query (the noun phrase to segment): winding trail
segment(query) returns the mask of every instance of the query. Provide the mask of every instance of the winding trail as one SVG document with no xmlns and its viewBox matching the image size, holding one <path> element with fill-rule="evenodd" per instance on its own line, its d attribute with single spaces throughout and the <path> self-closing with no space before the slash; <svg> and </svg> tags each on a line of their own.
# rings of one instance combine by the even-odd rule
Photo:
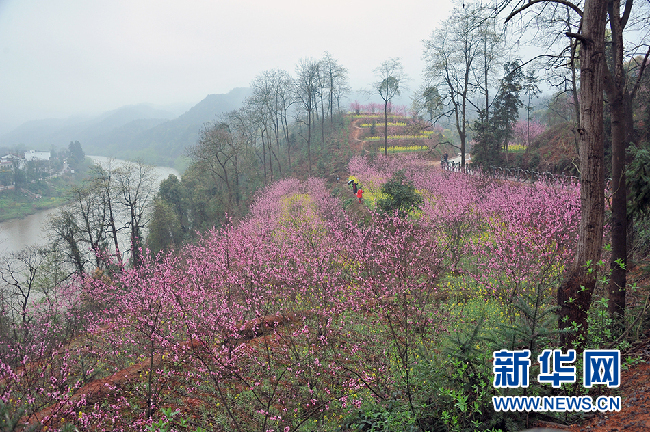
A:
<svg viewBox="0 0 650 432">
<path fill-rule="evenodd" d="M 355 119 L 351 121 L 349 129 L 348 144 L 350 148 L 354 154 L 361 154 L 368 151 L 364 148 L 365 141 L 360 138 L 362 134 L 363 128 L 359 126 L 362 119 Z"/>
</svg>

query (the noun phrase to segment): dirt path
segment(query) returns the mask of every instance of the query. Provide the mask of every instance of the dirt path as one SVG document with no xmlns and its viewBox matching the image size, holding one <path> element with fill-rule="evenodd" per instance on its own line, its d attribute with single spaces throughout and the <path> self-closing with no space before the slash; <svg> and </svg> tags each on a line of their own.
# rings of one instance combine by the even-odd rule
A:
<svg viewBox="0 0 650 432">
<path fill-rule="evenodd" d="M 363 130 L 359 125 L 361 123 L 361 119 L 355 119 L 350 122 L 349 131 L 348 144 L 350 148 L 354 154 L 360 154 L 364 152 L 364 141 L 360 138 L 362 134 Z"/>
</svg>

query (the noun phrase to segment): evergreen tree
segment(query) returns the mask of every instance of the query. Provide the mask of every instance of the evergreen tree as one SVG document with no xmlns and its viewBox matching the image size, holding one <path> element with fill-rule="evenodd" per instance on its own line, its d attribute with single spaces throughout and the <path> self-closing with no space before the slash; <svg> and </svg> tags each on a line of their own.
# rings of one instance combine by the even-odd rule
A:
<svg viewBox="0 0 650 432">
<path fill-rule="evenodd" d="M 508 143 L 513 133 L 513 127 L 519 117 L 519 109 L 524 106 L 520 96 L 523 89 L 524 76 L 522 71 L 520 61 L 504 63 L 504 76 L 501 80 L 498 92 L 493 102 L 492 118 L 487 119 L 487 110 L 479 110 L 479 118 L 474 122 L 473 129 L 476 133 L 475 139 L 476 143 L 472 150 L 475 162 L 484 165 L 500 165 L 505 157 L 507 162 Z"/>
<path fill-rule="evenodd" d="M 400 217 L 404 217 L 411 211 L 415 209 L 419 209 L 423 201 L 422 197 L 416 190 L 413 184 L 406 179 L 404 172 L 400 170 L 395 173 L 388 182 L 383 185 L 381 189 L 383 196 L 377 203 L 378 208 L 383 212 L 389 214 L 393 214 L 396 210 Z"/>
<path fill-rule="evenodd" d="M 508 62 L 504 64 L 504 76 L 501 81 L 500 88 L 494 103 L 495 108 L 493 114 L 493 118 L 498 132 L 498 138 L 502 144 L 503 148 L 506 152 L 506 158 L 507 160 L 508 142 L 512 135 L 514 125 L 519 117 L 519 109 L 523 107 L 523 103 L 520 95 L 523 87 L 524 76 L 519 59 L 512 62 Z"/>
<path fill-rule="evenodd" d="M 478 118 L 474 123 L 472 128 L 475 133 L 474 139 L 476 143 L 472 149 L 473 162 L 482 166 L 501 165 L 503 158 L 497 129 L 494 123 L 486 120 L 486 110 L 478 110 Z"/>
<path fill-rule="evenodd" d="M 68 163 L 71 168 L 77 171 L 81 169 L 85 160 L 85 154 L 83 150 L 79 141 L 70 141 L 68 148 Z"/>
</svg>

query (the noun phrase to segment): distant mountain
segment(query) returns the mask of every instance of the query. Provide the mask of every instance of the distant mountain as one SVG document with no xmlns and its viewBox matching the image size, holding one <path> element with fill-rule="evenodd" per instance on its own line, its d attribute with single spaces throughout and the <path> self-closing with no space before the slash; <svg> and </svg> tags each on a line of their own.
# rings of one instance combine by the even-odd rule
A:
<svg viewBox="0 0 650 432">
<path fill-rule="evenodd" d="M 100 115 L 97 120 L 87 127 L 82 133 L 87 134 L 90 136 L 95 136 L 99 134 L 105 134 L 130 123 L 134 121 L 146 119 L 162 119 L 164 120 L 171 119 L 175 116 L 167 111 L 156 109 L 147 105 L 134 105 L 132 106 L 126 106 Z"/>
<path fill-rule="evenodd" d="M 107 112 L 99 116 L 86 118 L 80 117 L 73 117 L 65 119 L 46 119 L 27 122 L 12 131 L 0 137 L 0 145 L 13 146 L 22 144 L 27 148 L 34 148 L 44 150 L 49 150 L 51 146 L 60 147 L 67 146 L 70 141 L 75 140 L 83 142 L 139 119 L 163 118 L 162 122 L 173 117 L 171 113 L 142 104 L 142 105 L 127 106 Z"/>
<path fill-rule="evenodd" d="M 237 109 L 242 106 L 244 101 L 252 92 L 247 88 L 237 88 L 226 94 L 217 94 L 209 95 L 178 118 L 161 123 L 137 135 L 133 135 L 131 141 L 120 144 L 116 149 L 121 154 L 131 154 L 133 158 L 139 158 L 151 163 L 162 165 L 170 165 L 182 154 L 186 148 L 196 144 L 200 130 L 204 123 L 214 121 L 220 114 Z"/>
<path fill-rule="evenodd" d="M 86 154 L 129 159 L 140 159 L 148 163 L 173 166 L 177 158 L 183 154 L 185 148 L 196 143 L 200 129 L 204 123 L 215 120 L 220 114 L 239 108 L 251 92 L 249 88 L 235 88 L 227 94 L 211 94 L 176 119 L 169 111 L 157 109 L 145 104 L 139 105 L 127 106 L 90 118 L 48 119 L 28 122 L 0 137 L 0 146 L 11 147 L 22 145 L 27 149 L 48 150 L 52 147 L 66 147 L 70 141 L 79 141 Z"/>
<path fill-rule="evenodd" d="M 28 121 L 12 131 L 1 136 L 0 139 L 0 145 L 10 146 L 25 145 L 26 147 L 33 148 L 40 150 L 49 150 L 54 140 L 53 136 L 59 133 L 66 133 L 63 131 L 74 131 L 74 135 L 78 134 L 82 125 L 89 121 L 87 118 L 74 117 L 65 119 L 48 119 Z"/>
</svg>

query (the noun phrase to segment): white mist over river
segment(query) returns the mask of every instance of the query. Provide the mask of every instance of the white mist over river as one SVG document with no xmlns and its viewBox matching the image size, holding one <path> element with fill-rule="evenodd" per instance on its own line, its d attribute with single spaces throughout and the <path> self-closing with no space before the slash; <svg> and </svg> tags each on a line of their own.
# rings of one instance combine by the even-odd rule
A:
<svg viewBox="0 0 650 432">
<path fill-rule="evenodd" d="M 55 208 L 39 212 L 21 219 L 15 219 L 0 223 L 0 256 L 9 253 L 16 252 L 28 246 L 39 246 L 47 243 L 47 234 L 44 230 L 46 227 L 50 217 L 55 214 L 59 210 Z M 156 183 L 156 187 L 171 174 L 173 174 L 180 178 L 178 171 L 169 167 L 154 167 L 154 176 Z M 122 160 L 96 156 L 88 156 L 95 164 L 99 164 L 103 167 L 108 167 L 109 163 L 115 168 L 121 165 L 129 162 Z"/>
</svg>

